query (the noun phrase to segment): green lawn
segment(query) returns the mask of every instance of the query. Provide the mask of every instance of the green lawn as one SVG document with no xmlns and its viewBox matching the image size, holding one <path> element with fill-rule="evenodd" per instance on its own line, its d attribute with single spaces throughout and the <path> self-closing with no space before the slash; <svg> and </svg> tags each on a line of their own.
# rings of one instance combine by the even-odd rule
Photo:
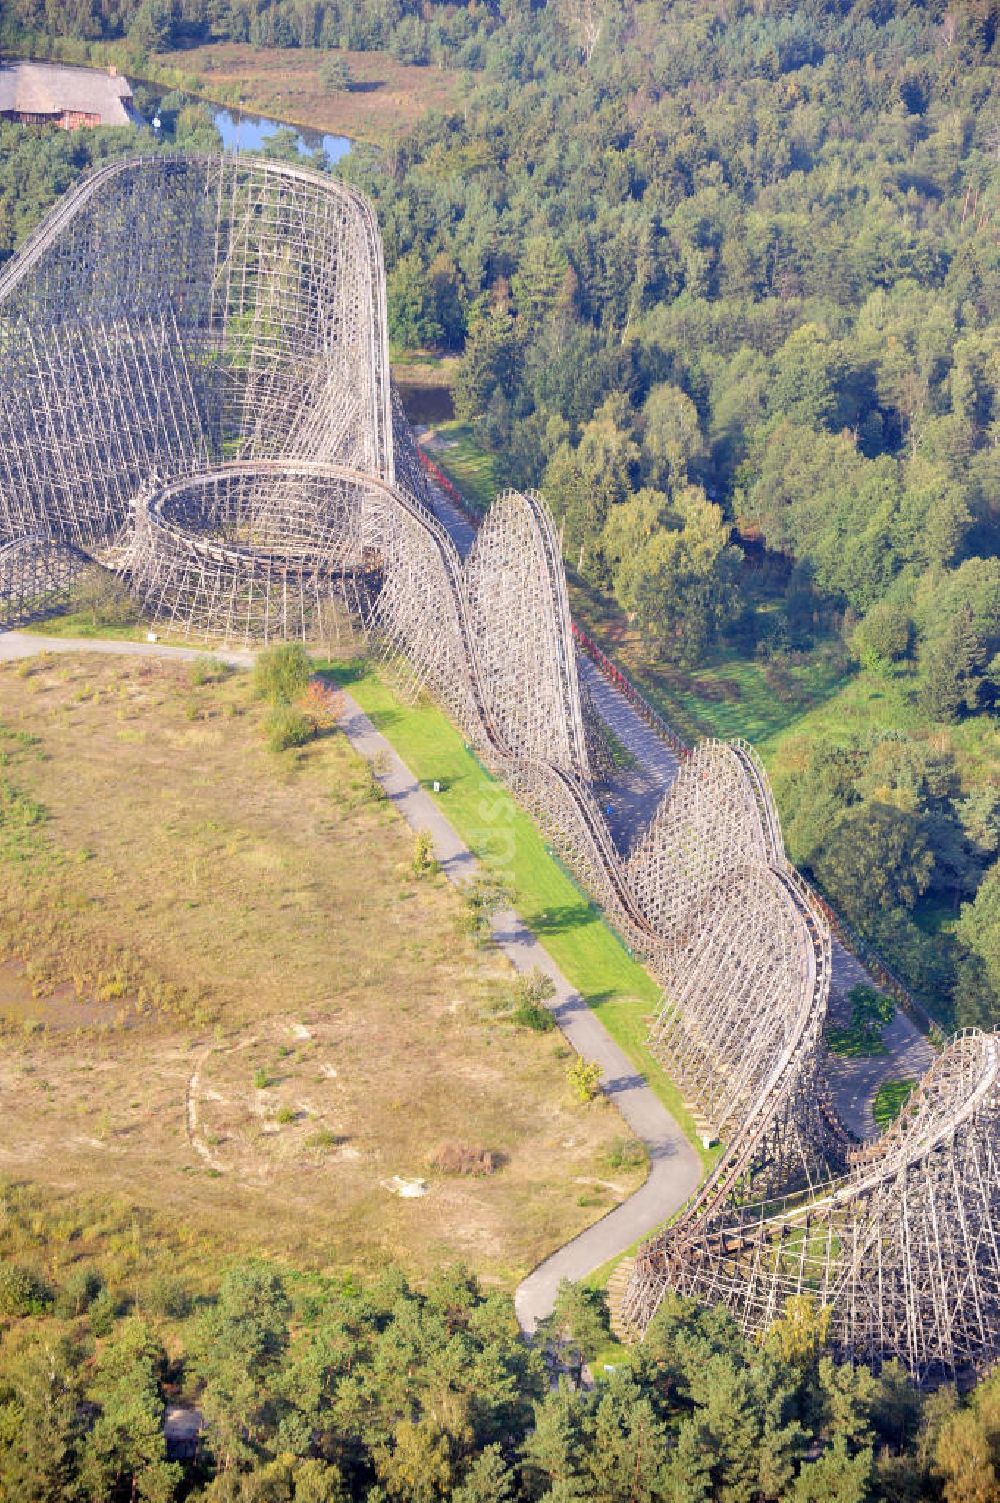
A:
<svg viewBox="0 0 1000 1503">
<path fill-rule="evenodd" d="M 812 707 L 836 697 L 841 687 L 850 683 L 839 664 L 818 659 L 781 670 L 780 688 L 776 687 L 775 670 L 755 660 L 732 655 L 709 666 L 680 673 L 654 675 L 648 670 L 637 675 L 641 689 L 669 722 L 678 722 L 678 728 L 689 735 L 693 732 L 725 739 L 744 737 L 759 747 L 795 726 Z"/>
<path fill-rule="evenodd" d="M 877 1093 L 872 1109 L 873 1117 L 876 1124 L 883 1132 L 898 1117 L 917 1083 L 915 1079 L 905 1078 L 885 1081 Z"/>
<path fill-rule="evenodd" d="M 88 611 L 66 611 L 26 625 L 24 630 L 33 634 L 62 639 L 76 638 L 145 641 L 151 629 L 148 623 L 134 621 L 118 624 L 95 623 L 92 613 Z"/>
<path fill-rule="evenodd" d="M 433 425 L 441 444 L 427 449 L 428 454 L 478 511 L 485 512 L 493 502 L 499 488 L 496 476 L 494 459 L 476 444 L 472 425 L 456 419 Z"/>
<path fill-rule="evenodd" d="M 353 695 L 425 788 L 437 780 L 443 786 L 436 798 L 448 818 L 475 855 L 512 882 L 518 914 L 544 944 L 565 974 L 678 1121 L 707 1164 L 712 1157 L 702 1151 L 694 1124 L 678 1090 L 646 1046 L 649 1018 L 658 1005 L 659 989 L 650 975 L 630 954 L 593 904 L 546 846 L 534 822 L 478 761 L 446 716 L 425 697 L 414 706 L 404 705 L 367 663 L 334 667 L 333 674 Z"/>
</svg>

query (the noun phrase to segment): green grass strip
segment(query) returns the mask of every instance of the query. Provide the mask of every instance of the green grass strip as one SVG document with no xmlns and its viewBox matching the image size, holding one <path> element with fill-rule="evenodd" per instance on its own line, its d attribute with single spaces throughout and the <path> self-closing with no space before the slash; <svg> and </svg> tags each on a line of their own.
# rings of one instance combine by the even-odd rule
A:
<svg viewBox="0 0 1000 1503">
<path fill-rule="evenodd" d="M 533 820 L 518 806 L 508 791 L 484 769 L 447 717 L 424 697 L 415 705 L 403 704 L 368 664 L 336 666 L 332 675 L 351 693 L 379 731 L 389 740 L 421 785 L 430 792 L 470 850 L 481 860 L 513 883 L 519 917 L 544 944 L 563 972 L 680 1125 L 707 1166 L 716 1156 L 703 1151 L 692 1119 L 677 1088 L 646 1045 L 649 1022 L 659 1003 L 660 989 L 547 846 Z M 431 790 L 434 780 L 442 785 L 438 795 Z"/>
<path fill-rule="evenodd" d="M 495 499 L 498 489 L 493 457 L 477 445 L 472 426 L 459 419 L 433 425 L 441 441 L 440 447 L 428 448 L 427 453 L 478 511 L 486 512 Z"/>
</svg>

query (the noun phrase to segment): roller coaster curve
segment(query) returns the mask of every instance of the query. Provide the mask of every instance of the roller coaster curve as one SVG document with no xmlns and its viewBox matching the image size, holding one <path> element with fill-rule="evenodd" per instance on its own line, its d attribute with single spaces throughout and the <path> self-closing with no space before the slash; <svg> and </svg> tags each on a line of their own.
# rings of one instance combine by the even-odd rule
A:
<svg viewBox="0 0 1000 1503">
<path fill-rule="evenodd" d="M 594 788 L 589 702 L 581 689 L 558 537 L 542 499 L 509 492 L 497 499 L 464 562 L 430 506 L 414 444 L 390 384 L 382 248 L 371 207 L 349 189 L 304 169 L 245 158 L 157 155 L 112 162 L 68 193 L 0 277 L 0 614 L 8 623 L 64 596 L 78 570 L 94 560 L 119 570 L 151 616 L 180 631 L 234 642 L 325 636 L 345 609 L 366 628 L 409 688 L 425 686 L 447 707 L 490 766 L 534 812 L 571 868 L 647 961 L 665 989 L 651 1041 L 725 1150 L 713 1173 L 677 1224 L 639 1257 L 626 1308 L 641 1329 L 669 1286 L 727 1301 L 751 1327 L 774 1316 L 787 1294 L 815 1288 L 836 1307 L 857 1297 L 858 1277 L 834 1271 L 789 1281 L 773 1248 L 790 1240 L 783 1226 L 837 1225 L 827 1245 L 845 1247 L 844 1218 L 860 1229 L 877 1195 L 847 1169 L 850 1145 L 821 1089 L 822 1034 L 830 981 L 830 935 L 822 912 L 786 857 L 766 775 L 747 744 L 704 742 L 685 760 L 648 828 L 628 853 L 617 849 Z M 982 1274 L 980 1335 L 924 1349 L 896 1323 L 878 1350 L 900 1353 L 923 1378 L 992 1350 L 996 1339 L 991 1273 Z M 872 1326 L 836 1317 L 843 1348 L 876 1357 Z M 947 1244 L 954 1264 L 981 1266 L 988 1239 L 980 1232 Z M 871 1182 L 899 1184 L 902 1160 L 890 1148 Z M 995 1211 L 997 1169 L 991 1153 L 974 1161 Z M 802 1210 L 770 1217 L 767 1195 L 800 1195 Z M 753 1237 L 741 1206 L 758 1206 Z M 975 1142 L 992 1115 L 976 1110 Z M 752 1279 L 743 1273 L 750 1244 L 755 1248 Z"/>
</svg>

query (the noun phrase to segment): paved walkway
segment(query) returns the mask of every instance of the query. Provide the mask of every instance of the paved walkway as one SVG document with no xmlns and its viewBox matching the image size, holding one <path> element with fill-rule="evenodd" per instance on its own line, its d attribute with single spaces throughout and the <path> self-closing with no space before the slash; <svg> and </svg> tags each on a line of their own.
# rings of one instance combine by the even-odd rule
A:
<svg viewBox="0 0 1000 1503">
<path fill-rule="evenodd" d="M 430 475 L 424 476 L 432 498 L 432 509 L 451 536 L 463 561 L 471 550 L 476 534 L 476 525 L 462 508 L 452 501 L 443 489 L 434 482 Z M 418 445 L 430 455 L 445 448 L 435 430 L 431 427 L 420 425 L 414 429 Z"/>
<path fill-rule="evenodd" d="M 543 946 L 510 909 L 494 916 L 493 938 L 519 971 L 541 970 L 552 979 L 556 991 L 547 1004 L 568 1040 L 581 1055 L 601 1065 L 603 1090 L 648 1149 L 651 1167 L 647 1181 L 633 1196 L 547 1259 L 517 1288 L 515 1302 L 520 1325 L 528 1334 L 551 1309 L 561 1279 L 578 1280 L 625 1250 L 673 1214 L 692 1195 L 701 1178 L 700 1160 L 678 1125 L 578 993 L 571 986 Z M 357 752 L 384 770 L 377 775 L 386 795 L 413 830 L 430 830 L 436 858 L 450 881 L 462 885 L 475 874 L 478 864 L 430 794 L 421 787 L 385 737 L 380 734 L 350 695 L 345 692 L 345 715 L 340 723 Z M 156 643 L 56 638 L 13 632 L 0 635 L 0 659 L 22 658 L 50 650 L 189 660 L 202 655 L 197 651 Z M 250 653 L 221 651 L 213 655 L 241 667 L 253 663 Z"/>
<path fill-rule="evenodd" d="M 906 1013 L 897 1011 L 892 1021 L 883 1029 L 882 1040 L 886 1048 L 886 1054 L 852 1059 L 829 1055 L 827 1078 L 838 1111 L 850 1129 L 862 1140 L 871 1139 L 879 1134 L 872 1113 L 872 1107 L 881 1086 L 888 1080 L 917 1079 L 928 1069 L 937 1056 L 926 1037 Z M 851 1006 L 846 995 L 856 984 L 873 985 L 873 980 L 859 959 L 834 937 L 832 948 L 832 978 L 829 1014 L 831 1023 L 845 1027 L 850 1023 Z"/>
<path fill-rule="evenodd" d="M 679 766 L 678 757 L 662 738 L 654 733 L 624 696 L 605 678 L 588 658 L 578 653 L 579 675 L 597 713 L 635 760 L 634 767 L 614 771 L 608 779 L 609 800 L 603 800 L 609 827 L 620 850 L 626 853 L 650 823 L 659 805 L 675 779 Z"/>
<path fill-rule="evenodd" d="M 530 1334 L 541 1318 L 550 1313 L 561 1279 L 579 1280 L 653 1230 L 685 1202 L 702 1178 L 699 1158 L 674 1120 L 580 996 L 571 986 L 547 951 L 510 909 L 494 916 L 493 939 L 521 973 L 537 968 L 551 978 L 556 992 L 547 1003 L 567 1039 L 580 1055 L 601 1065 L 603 1090 L 650 1153 L 651 1169 L 646 1183 L 628 1200 L 543 1262 L 517 1289 L 515 1303 L 521 1327 Z M 431 831 L 436 855 L 446 875 L 457 884 L 469 880 L 478 867 L 473 857 L 432 797 L 422 789 L 386 739 L 378 733 L 350 696 L 345 694 L 347 710 L 342 726 L 357 751 L 386 769 L 379 779 L 387 795 L 413 829 Z"/>
</svg>

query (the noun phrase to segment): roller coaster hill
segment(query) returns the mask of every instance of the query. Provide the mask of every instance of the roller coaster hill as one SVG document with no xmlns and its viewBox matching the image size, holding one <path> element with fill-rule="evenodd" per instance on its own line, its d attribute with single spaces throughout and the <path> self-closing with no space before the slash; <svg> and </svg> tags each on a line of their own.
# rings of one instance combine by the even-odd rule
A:
<svg viewBox="0 0 1000 1503">
<path fill-rule="evenodd" d="M 579 671 L 558 540 L 542 498 L 510 492 L 498 497 L 463 559 L 438 514 L 390 380 L 382 245 L 370 205 L 339 183 L 291 165 L 242 157 L 159 154 L 110 162 L 67 193 L 0 277 L 0 624 L 9 627 L 65 600 L 83 567 L 115 570 L 151 618 L 173 632 L 232 643 L 327 639 L 349 617 L 412 692 L 425 688 L 446 708 L 486 763 L 515 793 L 663 987 L 650 1043 L 722 1150 L 712 1173 L 676 1221 L 641 1249 L 624 1300 L 624 1317 L 641 1334 L 668 1290 L 727 1306 L 749 1332 L 765 1330 L 795 1294 L 829 1307 L 831 1339 L 837 1352 L 876 1364 L 897 1356 L 927 1384 L 980 1370 L 998 1354 L 1000 1279 L 997 1038 L 972 1033 L 948 1043 L 889 1132 L 866 1147 L 851 1140 L 824 1090 L 823 1035 L 831 978 L 831 935 L 822 909 L 787 859 L 766 774 L 746 743 L 703 742 L 682 760 L 647 827 L 621 849 L 603 814 L 595 769 L 602 731 Z"/>
</svg>

